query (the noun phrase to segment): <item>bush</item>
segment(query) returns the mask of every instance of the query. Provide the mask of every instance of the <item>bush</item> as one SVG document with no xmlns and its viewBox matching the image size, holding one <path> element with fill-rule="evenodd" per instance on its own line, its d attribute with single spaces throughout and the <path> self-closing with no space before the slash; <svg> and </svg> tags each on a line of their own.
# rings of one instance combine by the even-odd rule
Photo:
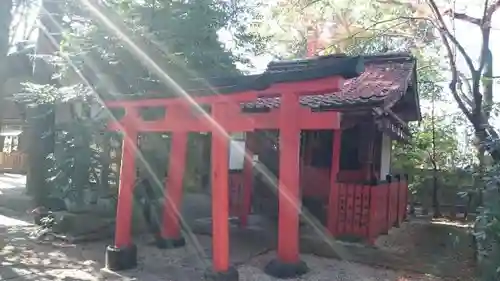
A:
<svg viewBox="0 0 500 281">
<path fill-rule="evenodd" d="M 486 171 L 484 178 L 483 205 L 480 209 L 480 214 L 477 218 L 474 228 L 474 236 L 477 248 L 477 261 L 482 281 L 495 281 L 500 280 L 500 163 L 496 163 Z"/>
</svg>

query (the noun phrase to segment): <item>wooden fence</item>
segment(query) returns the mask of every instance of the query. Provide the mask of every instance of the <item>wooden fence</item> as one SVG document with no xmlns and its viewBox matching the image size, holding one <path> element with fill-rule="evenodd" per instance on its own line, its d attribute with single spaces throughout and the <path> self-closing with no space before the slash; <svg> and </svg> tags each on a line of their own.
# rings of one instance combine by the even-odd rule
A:
<svg viewBox="0 0 500 281">
<path fill-rule="evenodd" d="M 337 183 L 339 189 L 339 193 L 337 201 L 333 207 L 338 209 L 331 213 L 336 214 L 333 227 L 330 231 L 335 237 L 348 236 L 358 237 L 370 243 L 374 243 L 376 238 L 383 234 L 387 234 L 391 228 L 399 226 L 407 216 L 408 194 L 408 189 L 407 176 L 387 176 L 386 181 L 383 181 L 371 184 L 353 183 Z M 232 216 L 241 216 L 248 211 L 243 208 L 243 178 L 242 173 L 229 173 L 229 200 L 230 212 Z"/>
<path fill-rule="evenodd" d="M 399 226 L 407 216 L 408 186 L 406 177 L 395 176 L 397 177 L 388 177 L 386 182 L 382 182 L 371 185 L 355 183 L 339 183 L 339 190 L 338 207 L 335 230 L 335 236 L 344 236 L 346 235 L 359 237 L 373 243 L 379 235 L 388 233 L 391 228 Z"/>
<path fill-rule="evenodd" d="M 19 152 L 13 152 L 9 153 L 1 152 L 0 155 L 0 172 L 24 173 L 27 171 L 27 156 L 25 153 Z"/>
</svg>

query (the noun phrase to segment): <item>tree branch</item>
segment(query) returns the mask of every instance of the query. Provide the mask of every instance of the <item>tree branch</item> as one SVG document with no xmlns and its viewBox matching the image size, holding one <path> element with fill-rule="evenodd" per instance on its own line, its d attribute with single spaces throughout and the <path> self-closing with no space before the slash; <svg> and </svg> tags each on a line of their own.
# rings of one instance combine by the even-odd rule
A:
<svg viewBox="0 0 500 281">
<path fill-rule="evenodd" d="M 470 70 L 472 78 L 472 90 L 474 101 L 474 105 L 472 115 L 478 116 L 481 110 L 482 104 L 482 96 L 480 90 L 480 78 L 481 72 L 475 69 L 475 67 L 471 57 L 470 57 L 465 49 L 456 38 L 448 29 L 441 13 L 435 1 L 433 0 L 428 0 L 429 5 L 431 8 L 438 22 L 437 26 L 442 38 L 443 38 L 443 43 L 445 37 L 449 48 L 449 43 L 448 39 L 455 45 L 457 49 L 463 57 Z M 458 94 L 456 90 L 457 80 L 458 78 L 455 72 L 455 77 L 454 86 L 455 90 L 454 95 Z M 455 66 L 455 71 L 457 70 L 456 65 L 455 59 L 453 59 Z M 453 51 L 449 55 L 453 56 Z"/>
<path fill-rule="evenodd" d="M 491 27 L 491 19 L 493 15 L 500 7 L 500 0 L 497 0 L 484 10 L 486 11 L 485 12 L 483 18 L 483 25 L 486 24 L 490 27 Z"/>
<path fill-rule="evenodd" d="M 326 49 L 333 47 L 334 45 L 347 40 L 350 40 L 357 37 L 357 35 L 372 29 L 381 24 L 388 23 L 395 21 L 402 20 L 422 20 L 429 21 L 430 19 L 422 17 L 413 17 L 399 16 L 390 19 L 379 21 L 376 22 L 357 32 L 356 32 L 345 38 L 342 38 L 342 40 L 337 40 L 325 48 Z M 406 22 L 399 22 L 375 34 L 369 38 L 366 39 L 374 38 L 381 35 L 388 30 L 392 29 L 396 27 L 404 24 Z"/>
<path fill-rule="evenodd" d="M 427 150 L 426 151 L 429 157 L 429 159 L 434 170 L 438 169 L 437 164 L 435 157 L 434 159 L 435 155 L 433 155 L 433 153 Z"/>
<path fill-rule="evenodd" d="M 383 4 L 394 4 L 402 6 L 409 9 L 413 12 L 415 12 L 417 9 L 412 3 L 408 2 L 404 2 L 396 0 L 379 0 L 376 2 Z"/>
<path fill-rule="evenodd" d="M 431 8 L 437 20 L 437 24 L 434 26 L 439 29 L 437 30 L 441 33 L 446 37 L 448 37 L 451 42 L 455 45 L 463 57 L 473 76 L 474 76 L 476 71 L 472 58 L 468 54 L 465 49 L 447 27 L 442 15 L 437 5 L 434 0 L 428 0 L 429 5 Z"/>
<path fill-rule="evenodd" d="M 449 9 L 445 11 L 444 10 L 443 15 L 452 17 L 453 19 L 457 19 L 465 21 L 476 25 L 479 26 L 481 25 L 481 19 L 470 16 L 464 13 L 460 13 L 456 12 L 451 9 Z"/>
<path fill-rule="evenodd" d="M 488 1 L 486 1 L 485 6 L 484 12 L 481 24 L 481 30 L 483 39 L 481 51 L 480 64 L 478 71 L 479 75 L 481 75 L 487 60 L 488 52 L 490 52 L 489 47 L 490 43 L 491 25 L 491 19 L 496 10 L 500 8 L 500 0 L 497 0 L 489 6 L 487 6 Z"/>
<path fill-rule="evenodd" d="M 466 100 L 465 101 L 469 106 L 472 109 L 474 105 L 473 101 L 470 96 L 471 94 L 472 96 L 472 90 L 471 86 L 467 80 L 464 74 L 460 72 L 457 72 L 458 78 L 458 84 L 457 82 L 458 88 L 462 95 L 462 100 Z M 465 84 L 466 92 L 464 92 L 463 87 Z"/>
<path fill-rule="evenodd" d="M 439 32 L 446 50 L 449 63 L 451 70 L 452 78 L 449 84 L 449 88 L 451 92 L 459 107 L 469 121 L 474 125 L 475 125 L 471 112 L 467 109 L 464 103 L 460 97 L 457 91 L 457 86 L 459 82 L 458 71 L 457 65 L 454 57 L 453 52 L 447 37 L 441 32 Z"/>
<path fill-rule="evenodd" d="M 472 74 L 473 78 L 476 74 L 474 73 L 476 72 L 474 64 L 472 59 L 467 53 L 465 49 L 456 38 L 448 29 L 441 13 L 435 1 L 433 0 L 428 0 L 428 4 L 434 14 L 436 18 L 437 22 L 425 17 L 419 17 L 413 19 L 419 19 L 428 21 L 441 33 L 448 37 L 451 42 L 455 45 L 463 57 Z M 394 4 L 409 8 L 413 11 L 417 10 L 414 4 L 409 2 L 404 2 L 396 0 L 378 0 L 379 3 Z"/>
</svg>

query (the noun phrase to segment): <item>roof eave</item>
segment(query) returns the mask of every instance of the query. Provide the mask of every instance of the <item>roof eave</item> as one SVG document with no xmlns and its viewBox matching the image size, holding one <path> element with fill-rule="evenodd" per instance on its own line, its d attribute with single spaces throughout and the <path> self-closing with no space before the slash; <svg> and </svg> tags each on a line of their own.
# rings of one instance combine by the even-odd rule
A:
<svg viewBox="0 0 500 281">
<path fill-rule="evenodd" d="M 421 121 L 422 119 L 421 109 L 420 105 L 419 90 L 418 83 L 417 66 L 417 62 L 415 59 L 414 64 L 412 76 L 411 87 L 415 101 L 416 108 L 417 114 L 417 120 L 412 120 L 415 121 Z"/>
<path fill-rule="evenodd" d="M 313 111 L 344 111 L 365 110 L 369 110 L 374 108 L 383 104 L 383 100 L 368 100 L 366 101 L 362 101 L 348 102 L 344 101 L 333 104 L 326 106 L 321 106 L 312 108 Z"/>
</svg>

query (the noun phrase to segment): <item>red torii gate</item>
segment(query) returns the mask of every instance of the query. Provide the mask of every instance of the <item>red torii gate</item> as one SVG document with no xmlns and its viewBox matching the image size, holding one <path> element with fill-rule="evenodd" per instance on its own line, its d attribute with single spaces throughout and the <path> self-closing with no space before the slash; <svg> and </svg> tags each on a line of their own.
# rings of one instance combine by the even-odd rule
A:
<svg viewBox="0 0 500 281">
<path fill-rule="evenodd" d="M 135 267 L 137 263 L 137 249 L 131 239 L 131 223 L 133 190 L 136 178 L 135 165 L 135 154 L 137 150 L 137 139 L 139 132 L 172 132 L 170 163 L 165 191 L 163 222 L 159 247 L 168 248 L 183 246 L 185 242 L 181 234 L 179 219 L 179 209 L 182 197 L 182 187 L 187 145 L 188 132 L 212 132 L 211 162 L 213 234 L 213 266 L 205 275 L 206 280 L 238 280 L 238 271 L 229 264 L 229 222 L 228 159 L 229 147 L 228 132 L 251 132 L 257 129 L 276 129 L 280 130 L 279 211 L 278 257 L 265 267 L 268 274 L 278 277 L 291 277 L 307 272 L 307 265 L 299 258 L 299 214 L 300 210 L 299 167 L 300 131 L 307 129 L 330 129 L 340 133 L 340 112 L 334 111 L 316 111 L 309 107 L 300 104 L 299 97 L 338 92 L 345 80 L 357 76 L 363 70 L 361 58 L 331 56 L 306 61 L 278 63 L 279 71 L 268 71 L 262 75 L 251 78 L 265 77 L 266 85 L 263 90 L 250 89 L 222 95 L 136 100 L 106 101 L 107 108 L 122 108 L 126 111 L 121 119 L 109 123 L 108 130 L 124 132 L 114 246 L 107 247 L 106 256 L 106 266 L 112 270 L 122 270 Z M 242 111 L 240 104 L 270 97 L 280 98 L 280 107 L 266 112 L 247 113 Z M 159 107 L 166 109 L 165 117 L 159 120 L 145 121 L 140 117 L 140 108 Z M 246 156 L 245 173 L 245 194 L 249 196 L 252 183 L 251 160 Z M 339 154 L 340 134 L 335 132 L 334 144 L 334 152 L 336 159 Z M 338 165 L 332 165 L 332 176 L 338 172 Z M 209 114 L 199 106 L 211 106 Z M 334 186 L 329 193 L 335 197 L 336 191 Z M 247 142 L 246 150 L 251 155 Z M 247 198 L 243 201 L 249 204 L 250 200 Z M 295 77 L 287 79 L 287 74 Z M 246 205 L 245 210 L 251 209 Z"/>
</svg>

